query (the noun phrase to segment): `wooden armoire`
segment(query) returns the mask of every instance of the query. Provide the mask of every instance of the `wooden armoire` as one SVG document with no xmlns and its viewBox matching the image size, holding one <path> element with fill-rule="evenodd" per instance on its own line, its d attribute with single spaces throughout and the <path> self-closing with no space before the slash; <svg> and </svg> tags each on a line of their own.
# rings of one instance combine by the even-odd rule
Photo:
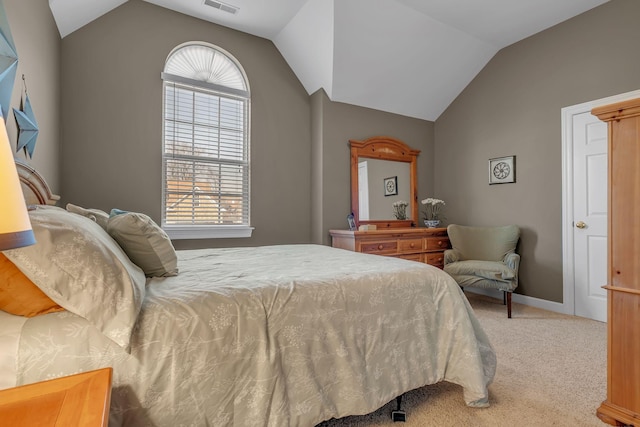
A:
<svg viewBox="0 0 640 427">
<path fill-rule="evenodd" d="M 591 113 L 608 123 L 609 170 L 608 255 L 607 291 L 608 299 L 608 339 L 607 398 L 597 410 L 598 417 L 606 423 L 617 426 L 629 425 L 640 426 L 640 98 L 593 109 Z"/>
</svg>

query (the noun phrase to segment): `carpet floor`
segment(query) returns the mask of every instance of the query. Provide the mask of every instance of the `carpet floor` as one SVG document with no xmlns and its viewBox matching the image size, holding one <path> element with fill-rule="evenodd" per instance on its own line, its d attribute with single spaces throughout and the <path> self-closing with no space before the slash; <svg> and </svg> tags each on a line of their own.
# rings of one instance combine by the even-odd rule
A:
<svg viewBox="0 0 640 427">
<path fill-rule="evenodd" d="M 368 427 L 372 426 L 461 427 L 544 427 L 548 426 L 601 427 L 607 426 L 596 417 L 596 409 L 606 397 L 606 323 L 560 314 L 514 303 L 512 319 L 507 318 L 506 309 L 502 301 L 467 292 L 468 298 L 479 320 L 489 337 L 496 352 L 498 364 L 495 378 L 490 387 L 490 407 L 480 409 L 466 407 L 460 386 L 445 382 L 416 389 L 404 395 L 402 408 L 408 414 L 406 423 L 393 423 L 389 415 L 395 408 L 395 400 L 368 415 L 347 417 L 323 422 L 316 427 Z"/>
</svg>

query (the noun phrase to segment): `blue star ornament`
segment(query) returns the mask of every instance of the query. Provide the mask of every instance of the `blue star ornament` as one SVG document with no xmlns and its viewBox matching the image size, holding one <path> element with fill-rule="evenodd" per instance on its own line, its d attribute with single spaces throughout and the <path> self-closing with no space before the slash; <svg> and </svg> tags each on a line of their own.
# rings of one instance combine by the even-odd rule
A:
<svg viewBox="0 0 640 427">
<path fill-rule="evenodd" d="M 32 159 L 39 130 L 31 105 L 28 95 L 26 95 L 22 110 L 13 109 L 18 128 L 18 136 L 17 151 L 24 149 Z"/>
<path fill-rule="evenodd" d="M 8 61 L 0 55 L 0 105 L 2 105 L 4 113 L 2 117 L 6 122 L 10 109 L 8 108 L 10 103 L 11 95 L 13 88 L 13 83 L 16 76 L 17 64 L 17 60 L 13 62 Z"/>
<path fill-rule="evenodd" d="M 0 2 L 0 105 L 3 106 L 3 117 L 6 122 L 9 111 L 9 105 L 12 91 L 17 69 L 18 57 L 2 2 Z"/>
</svg>

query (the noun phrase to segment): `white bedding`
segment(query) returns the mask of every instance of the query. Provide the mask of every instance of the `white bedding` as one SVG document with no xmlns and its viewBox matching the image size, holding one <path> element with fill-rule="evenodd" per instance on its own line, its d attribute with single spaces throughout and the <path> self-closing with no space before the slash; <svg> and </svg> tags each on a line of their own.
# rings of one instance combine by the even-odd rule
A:
<svg viewBox="0 0 640 427">
<path fill-rule="evenodd" d="M 69 312 L 53 313 L 28 319 L 22 328 L 17 365 L 18 385 L 108 366 L 114 367 L 110 426 L 311 426 L 330 418 L 369 413 L 406 391 L 444 380 L 462 385 L 466 403 L 471 406 L 488 406 L 488 384 L 492 381 L 496 366 L 495 354 L 458 285 L 447 274 L 434 267 L 415 262 L 362 254 L 317 245 L 287 245 L 279 246 L 178 251 L 180 276 L 149 279 L 143 306 L 132 335 L 129 354 L 84 319 Z"/>
<path fill-rule="evenodd" d="M 27 319 L 26 317 L 16 316 L 0 310 L 0 390 L 16 386 L 16 378 L 17 376 L 16 365 L 19 341 L 22 328 Z"/>
</svg>

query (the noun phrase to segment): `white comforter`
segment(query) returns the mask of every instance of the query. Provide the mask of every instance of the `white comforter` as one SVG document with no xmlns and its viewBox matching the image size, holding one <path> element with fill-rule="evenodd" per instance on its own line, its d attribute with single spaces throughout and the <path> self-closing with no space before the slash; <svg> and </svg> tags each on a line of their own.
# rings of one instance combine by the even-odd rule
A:
<svg viewBox="0 0 640 427">
<path fill-rule="evenodd" d="M 496 356 L 458 285 L 447 274 L 436 268 L 415 262 L 362 254 L 317 245 L 287 245 L 250 248 L 179 251 L 180 276 L 149 280 L 145 301 L 132 337 L 130 354 L 102 335 L 84 319 L 65 311 L 28 319 L 22 330 L 17 367 L 17 383 L 23 384 L 108 366 L 114 367 L 110 426 L 311 426 L 330 418 L 371 412 L 406 391 L 445 380 L 462 385 L 466 403 L 471 406 L 488 406 L 488 385 L 495 376 Z"/>
</svg>

